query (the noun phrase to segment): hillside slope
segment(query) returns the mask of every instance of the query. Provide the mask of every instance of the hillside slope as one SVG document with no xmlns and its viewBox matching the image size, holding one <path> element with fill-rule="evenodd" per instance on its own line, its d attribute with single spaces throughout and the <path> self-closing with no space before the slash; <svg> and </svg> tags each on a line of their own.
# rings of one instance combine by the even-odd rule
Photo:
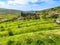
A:
<svg viewBox="0 0 60 45">
<path fill-rule="evenodd" d="M 8 9 L 0 8 L 0 13 L 3 14 L 3 12 L 5 16 L 6 12 L 8 14 L 20 14 L 21 11 L 20 10 Z"/>
<path fill-rule="evenodd" d="M 0 45 L 60 45 L 60 27 L 58 25 L 51 20 L 43 20 L 40 19 L 36 20 L 29 20 L 31 21 L 25 20 L 20 20 L 13 22 L 9 21 L 11 22 L 5 22 L 0 24 Z M 58 26 L 58 28 L 56 27 Z"/>
<path fill-rule="evenodd" d="M 8 9 L 0 8 L 0 20 L 3 19 L 10 19 L 16 17 L 21 14 L 21 11 L 20 10 Z"/>
<path fill-rule="evenodd" d="M 29 21 L 27 18 L 26 20 L 15 20 L 15 21 L 6 21 L 6 22 L 0 23 L 0 45 L 60 45 L 60 25 L 54 22 L 52 19 L 49 19 L 49 18 L 45 19 L 42 18 L 42 19 L 40 18 L 40 19 L 30 19 Z M 46 9 L 45 11 L 44 10 L 40 12 L 40 11 L 38 11 L 36 13 L 39 13 L 39 16 L 41 13 L 42 12 L 42 14 L 45 14 Z M 57 11 L 60 12 L 60 11 L 58 11 L 60 7 L 56 9 L 58 9 Z M 48 9 L 50 11 L 50 10 Z M 47 12 L 48 13 L 48 11 Z M 52 9 L 51 9 L 52 10 Z M 11 16 L 11 15 L 10 15 Z M 32 17 L 33 17 L 33 16 Z M 6 17 L 5 17 L 6 18 Z M 11 17 L 10 18 L 11 18 Z"/>
<path fill-rule="evenodd" d="M 20 15 L 23 16 L 21 13 L 21 12 L 24 12 L 28 14 L 23 15 L 26 17 L 26 19 L 29 19 L 29 18 L 40 18 L 42 14 L 43 17 L 47 17 L 49 15 L 54 12 L 54 13 L 58 13 L 60 15 L 60 6 L 54 8 L 46 9 L 46 10 L 41 10 L 41 11 L 20 11 L 20 10 L 13 10 L 13 9 L 3 9 L 3 8 L 0 8 L 0 19 L 6 19 L 7 18 L 7 19 L 10 19 L 10 18 L 16 17 Z M 34 12 L 35 14 L 32 13 L 32 12 Z M 32 13 L 31 15 L 30 13 Z M 31 12 L 29 13 L 29 12 Z M 36 14 L 36 15 L 35 15 Z M 23 19 L 23 18 L 22 19 Z"/>
</svg>

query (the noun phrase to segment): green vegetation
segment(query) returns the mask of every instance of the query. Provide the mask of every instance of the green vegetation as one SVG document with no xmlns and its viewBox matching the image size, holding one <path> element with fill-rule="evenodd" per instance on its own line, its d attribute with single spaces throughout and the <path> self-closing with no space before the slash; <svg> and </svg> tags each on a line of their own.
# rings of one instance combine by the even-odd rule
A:
<svg viewBox="0 0 60 45">
<path fill-rule="evenodd" d="M 5 22 L 0 23 L 0 45 L 60 45 L 60 26 L 59 25 L 57 25 L 57 23 L 54 22 L 54 20 L 59 19 L 60 17 L 59 16 L 56 16 L 56 14 L 52 14 L 53 16 L 48 15 L 46 13 L 48 13 L 49 8 L 48 10 L 43 10 L 43 11 L 36 11 L 36 14 L 34 15 L 35 18 L 33 18 L 33 16 L 31 16 L 31 18 L 29 18 L 30 15 L 28 16 L 23 17 L 26 18 L 25 20 L 5 21 Z M 54 8 L 50 10 L 52 13 L 53 9 L 54 9 L 55 12 L 55 9 L 59 12 L 58 10 L 59 10 L 59 7 L 57 9 L 56 8 Z M 37 20 L 36 16 L 39 17 Z M 54 18 L 51 18 L 51 17 L 54 17 Z M 60 15 L 59 13 L 58 15 Z M 40 18 L 39 16 L 41 16 Z M 26 17 L 28 17 L 27 19 Z M 57 17 L 56 19 L 55 17 Z M 33 19 L 31 19 L 32 17 Z M 11 16 L 11 15 L 8 15 Z M 54 19 L 54 20 L 51 20 Z M 39 13 L 39 15 L 38 14 Z M 43 14 L 43 13 L 45 13 Z M 12 14 L 12 15 L 14 15 Z M 54 16 L 55 15 L 55 17 Z M 47 12 L 46 11 L 47 11 Z M 46 12 L 46 13 L 45 12 Z M 50 13 L 49 14 L 50 14 Z M 44 14 L 45 14 L 45 15 Z M 5 15 L 4 15 L 5 16 Z M 16 16 L 16 15 L 15 15 Z M 37 16 L 38 15 L 38 16 Z M 42 15 L 42 16 L 41 16 Z M 8 18 L 8 17 L 7 17 Z M 10 17 L 11 18 L 11 17 Z M 13 17 L 12 18 L 13 18 Z"/>
<path fill-rule="evenodd" d="M 10 19 L 15 18 L 20 15 L 21 11 L 19 10 L 8 9 L 0 8 L 0 20 Z"/>
</svg>

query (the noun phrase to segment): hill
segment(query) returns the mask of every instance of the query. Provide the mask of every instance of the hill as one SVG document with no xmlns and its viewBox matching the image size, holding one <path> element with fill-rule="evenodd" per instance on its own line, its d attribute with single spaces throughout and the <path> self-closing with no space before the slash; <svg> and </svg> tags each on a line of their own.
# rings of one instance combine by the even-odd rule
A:
<svg viewBox="0 0 60 45">
<path fill-rule="evenodd" d="M 51 10 L 50 9 L 47 9 L 47 10 L 42 10 L 42 11 L 36 11 L 36 14 L 33 15 L 33 16 L 32 15 L 29 15 L 30 13 L 29 12 L 27 16 L 25 16 L 26 19 L 25 20 L 23 19 L 22 20 L 15 20 L 15 21 L 12 20 L 12 21 L 6 21 L 6 22 L 0 23 L 0 45 L 60 45 L 60 24 L 57 24 L 56 22 L 54 22 L 55 21 L 48 17 L 50 13 L 50 12 L 53 12 L 53 11 L 56 12 L 57 11 L 57 13 L 60 12 L 60 11 L 58 11 L 60 9 L 60 7 L 56 7 L 55 9 L 56 9 L 56 11 L 55 10 L 53 10 L 54 8 L 53 9 L 51 8 Z M 36 19 L 33 18 L 35 15 L 38 16 L 38 15 L 42 17 L 40 17 L 38 19 L 36 18 Z M 29 17 L 27 17 L 27 16 L 31 16 L 33 19 L 29 19 Z M 46 17 L 46 18 L 43 18 L 42 16 Z M 46 11 L 47 11 L 48 14 L 46 14 Z M 60 17 L 57 17 L 57 19 L 60 18 Z M 56 15 L 55 13 L 54 15 Z M 54 19 L 56 19 L 54 18 Z M 49 10 L 49 11 L 48 10 Z M 45 14 L 45 15 L 44 15 Z M 42 15 L 42 16 L 41 16 Z M 5 17 L 6 18 L 6 17 Z M 29 20 L 28 19 L 29 19 Z"/>
<path fill-rule="evenodd" d="M 20 16 L 21 11 L 20 10 L 8 9 L 0 8 L 0 20 L 3 19 L 10 19 L 18 16 L 19 14 Z"/>
<path fill-rule="evenodd" d="M 5 15 L 6 13 L 9 14 L 20 14 L 21 11 L 20 10 L 8 9 L 0 8 L 0 13 Z"/>
<path fill-rule="evenodd" d="M 24 18 L 21 18 L 26 20 L 27 18 L 28 20 L 31 19 L 38 19 L 43 18 L 48 19 L 46 18 L 57 16 L 59 19 L 60 17 L 60 6 L 57 7 L 48 9 L 37 11 L 27 11 L 29 12 L 25 11 L 21 12 L 21 16 Z M 31 12 L 32 12 L 32 13 L 31 14 Z"/>
<path fill-rule="evenodd" d="M 48 16 L 52 13 L 58 13 L 60 16 L 60 6 L 56 7 L 44 10 L 38 11 L 36 11 L 37 14 L 42 15 Z"/>
<path fill-rule="evenodd" d="M 22 19 L 24 19 L 26 17 L 26 20 L 28 18 L 29 20 L 30 18 L 41 18 L 41 17 L 44 18 L 44 17 L 48 17 L 49 15 L 54 12 L 54 13 L 58 13 L 60 15 L 60 6 L 53 8 L 42 10 L 41 11 L 20 11 L 20 10 L 14 10 L 14 9 L 4 9 L 4 8 L 0 8 L 0 19 L 3 19 L 4 18 L 4 19 L 6 18 L 9 19 L 9 18 L 17 17 L 20 16 L 23 17 Z M 20 13 L 22 12 L 23 14 Z M 33 13 L 35 13 L 33 14 Z M 6 15 L 6 16 L 5 15 Z M 23 17 L 24 16 L 24 17 Z M 7 17 L 8 17 L 8 18 Z"/>
</svg>

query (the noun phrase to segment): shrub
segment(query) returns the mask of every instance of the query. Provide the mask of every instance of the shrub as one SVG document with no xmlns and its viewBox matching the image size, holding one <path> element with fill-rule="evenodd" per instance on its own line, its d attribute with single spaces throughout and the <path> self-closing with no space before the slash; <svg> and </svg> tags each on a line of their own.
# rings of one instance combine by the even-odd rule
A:
<svg viewBox="0 0 60 45">
<path fill-rule="evenodd" d="M 2 32 L 3 31 L 5 30 L 3 26 L 0 27 Z"/>
<path fill-rule="evenodd" d="M 36 45 L 44 45 L 44 42 L 40 40 L 37 40 Z"/>
<path fill-rule="evenodd" d="M 13 36 L 13 33 L 9 28 L 8 31 L 9 36 Z"/>
<path fill-rule="evenodd" d="M 48 43 L 55 45 L 56 45 L 55 41 L 49 38 L 47 39 Z"/>
<path fill-rule="evenodd" d="M 36 32 L 36 30 L 31 30 L 31 32 Z"/>
<path fill-rule="evenodd" d="M 21 45 L 21 43 L 19 42 L 17 42 L 16 45 Z"/>
<path fill-rule="evenodd" d="M 12 45 L 14 42 L 15 41 L 9 40 L 7 43 L 7 45 Z"/>
<path fill-rule="evenodd" d="M 54 12 L 53 11 L 50 15 L 50 18 L 55 19 L 57 19 L 59 15 L 58 13 Z"/>
<path fill-rule="evenodd" d="M 60 36 L 59 38 L 60 35 L 57 35 L 53 37 L 55 37 L 55 39 L 60 39 Z"/>
<path fill-rule="evenodd" d="M 26 43 L 29 44 L 33 43 L 32 42 L 32 39 L 28 38 L 30 39 L 26 39 Z"/>
<path fill-rule="evenodd" d="M 52 27 L 49 27 L 48 30 L 54 30 L 56 28 Z"/>
<path fill-rule="evenodd" d="M 49 44 L 50 43 L 54 43 L 55 42 L 51 39 L 48 39 Z"/>
<path fill-rule="evenodd" d="M 45 19 L 46 19 L 46 15 L 42 15 L 42 18 Z"/>
<path fill-rule="evenodd" d="M 4 28 L 2 25 L 0 28 Z"/>
<path fill-rule="evenodd" d="M 18 28 L 21 28 L 20 24 L 19 26 L 18 24 Z"/>
<path fill-rule="evenodd" d="M 48 28 L 42 28 L 44 27 L 40 28 L 40 30 L 46 30 Z"/>
<path fill-rule="evenodd" d="M 44 35 L 44 33 L 39 33 L 40 35 Z"/>
<path fill-rule="evenodd" d="M 2 28 L 1 31 L 4 31 L 6 29 Z"/>
</svg>

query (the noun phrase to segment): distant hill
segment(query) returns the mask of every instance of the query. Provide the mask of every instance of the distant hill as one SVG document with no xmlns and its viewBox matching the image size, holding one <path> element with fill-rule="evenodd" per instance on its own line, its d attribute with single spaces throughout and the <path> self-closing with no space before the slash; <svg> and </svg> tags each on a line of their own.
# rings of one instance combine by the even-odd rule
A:
<svg viewBox="0 0 60 45">
<path fill-rule="evenodd" d="M 0 8 L 0 20 L 3 19 L 10 19 L 16 17 L 21 14 L 21 11 L 19 10 L 10 9 Z"/>
<path fill-rule="evenodd" d="M 8 9 L 0 8 L 0 19 L 7 19 L 5 18 L 9 19 L 12 18 L 20 16 L 18 17 L 20 17 L 22 11 L 26 17 L 24 18 L 28 19 L 26 18 L 31 18 L 31 17 L 34 18 L 34 17 L 33 13 L 35 13 L 35 14 L 39 16 L 37 17 L 36 15 L 35 17 L 39 18 L 40 15 L 45 16 L 51 14 L 52 12 L 57 13 L 59 13 L 60 16 L 60 6 L 56 7 L 43 10 L 37 11 L 24 11 L 12 9 Z M 33 16 L 31 16 L 32 14 Z M 29 14 L 26 14 L 27 13 Z M 31 13 L 31 14 L 30 15 L 30 13 Z M 29 16 L 30 16 L 30 17 L 29 17 Z"/>
<path fill-rule="evenodd" d="M 6 15 L 11 14 L 20 14 L 21 10 L 10 9 L 0 8 L 0 15 L 5 15 L 8 14 Z M 60 6 L 59 6 L 57 7 L 56 7 L 48 9 L 37 11 L 35 12 L 37 13 L 41 13 L 42 12 L 43 13 L 48 12 L 46 13 L 54 11 L 59 12 L 60 10 Z M 31 13 L 35 11 L 23 11 L 21 12 L 29 13 L 30 12 Z"/>
<path fill-rule="evenodd" d="M 0 15 L 5 15 L 14 14 L 18 15 L 16 14 L 20 14 L 21 11 L 20 10 L 8 9 L 0 8 Z"/>
<path fill-rule="evenodd" d="M 24 19 L 30 19 L 28 18 L 32 19 L 36 19 L 43 18 L 47 18 L 52 15 L 55 14 L 56 14 L 60 15 L 60 6 L 56 7 L 43 10 L 37 11 L 25 11 L 24 13 L 24 10 L 22 15 L 27 18 Z M 27 14 L 26 15 L 26 13 L 27 13 Z M 60 17 L 60 16 L 59 15 L 59 17 Z"/>
<path fill-rule="evenodd" d="M 56 7 L 43 10 L 37 11 L 35 12 L 37 13 L 44 14 L 48 14 L 52 12 L 55 12 L 60 13 L 60 6 Z"/>
</svg>

